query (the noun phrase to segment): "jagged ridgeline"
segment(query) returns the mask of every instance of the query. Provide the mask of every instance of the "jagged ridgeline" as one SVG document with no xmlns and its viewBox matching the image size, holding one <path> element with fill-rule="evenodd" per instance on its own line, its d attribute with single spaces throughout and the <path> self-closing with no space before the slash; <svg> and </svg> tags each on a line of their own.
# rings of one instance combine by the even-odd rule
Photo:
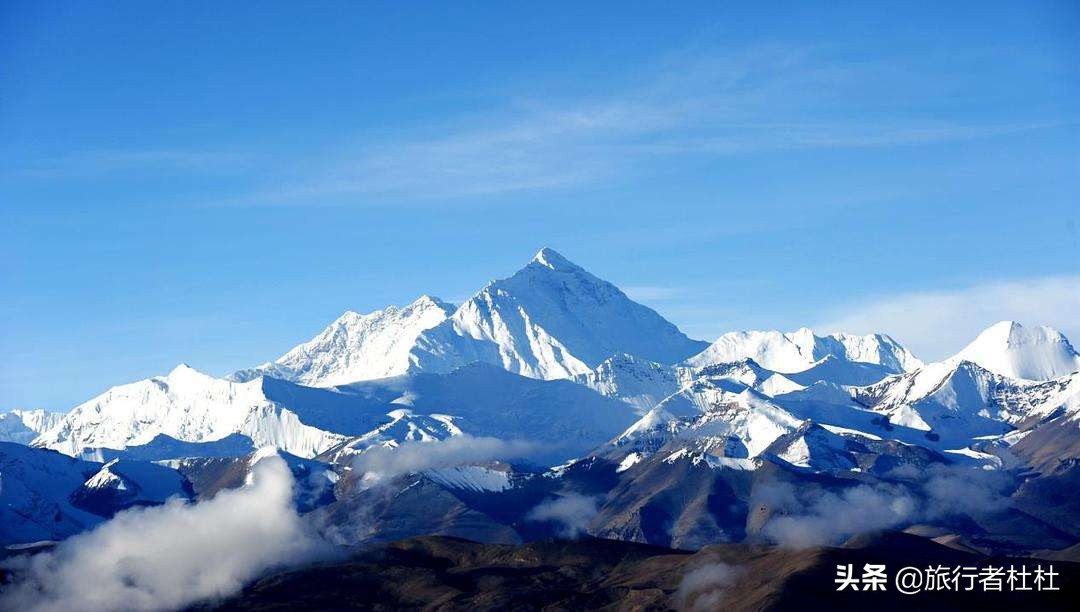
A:
<svg viewBox="0 0 1080 612">
<path fill-rule="evenodd" d="M 163 376 L 116 386 L 62 414 L 16 410 L 0 416 L 0 540 L 6 544 L 63 539 L 134 505 L 155 505 L 172 496 L 198 500 L 244 485 L 261 456 L 281 455 L 295 476 L 297 508 L 345 544 L 436 533 L 510 544 L 554 535 L 579 534 L 690 548 L 719 542 L 748 541 L 836 543 L 860 530 L 896 528 L 935 538 L 954 538 L 975 550 L 1030 551 L 1071 547 L 1080 537 L 1074 491 L 1080 447 L 1080 354 L 1054 329 L 1004 322 L 991 326 L 949 360 L 925 364 L 889 335 L 815 334 L 812 330 L 728 332 L 711 344 L 689 338 L 662 316 L 549 248 L 542 251 L 510 278 L 492 281 L 459 306 L 425 295 L 410 304 L 365 314 L 348 311 L 312 339 L 261 365 L 218 378 L 182 364 Z"/>
</svg>

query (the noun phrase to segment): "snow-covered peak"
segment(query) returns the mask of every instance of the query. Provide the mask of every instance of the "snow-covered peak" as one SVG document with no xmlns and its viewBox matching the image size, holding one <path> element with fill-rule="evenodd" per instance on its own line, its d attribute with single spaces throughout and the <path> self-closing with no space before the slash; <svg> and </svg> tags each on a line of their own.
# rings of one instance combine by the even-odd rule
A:
<svg viewBox="0 0 1080 612">
<path fill-rule="evenodd" d="M 835 333 L 825 336 L 817 336 L 808 327 L 791 332 L 769 331 L 742 331 L 725 333 L 701 353 L 687 360 L 688 365 L 700 367 L 750 358 L 765 368 L 782 373 L 794 373 L 809 369 L 822 359 L 831 355 L 847 361 L 876 364 L 893 373 L 909 371 L 923 365 L 912 354 L 887 335 L 881 334 L 858 335 Z"/>
<path fill-rule="evenodd" d="M 678 390 L 681 385 L 681 372 L 673 366 L 669 366 L 642 359 L 626 354 L 619 354 L 606 359 L 593 370 L 585 374 L 575 376 L 573 380 L 590 388 L 605 396 L 617 398 L 633 406 L 638 414 L 644 414 L 660 401 Z"/>
<path fill-rule="evenodd" d="M 1012 378 L 995 373 L 973 362 L 965 360 L 949 360 L 929 364 L 913 372 L 889 377 L 873 385 L 851 389 L 856 401 L 887 417 L 893 424 L 933 433 L 944 442 L 961 443 L 980 436 L 1000 434 L 1011 429 L 1033 415 L 1047 416 L 1062 408 L 1070 409 L 1080 387 L 1080 373 L 1044 382 Z"/>
<path fill-rule="evenodd" d="M 72 456 L 79 456 L 87 449 L 121 449 L 149 444 L 162 433 L 178 441 L 199 443 L 216 442 L 234 434 L 242 434 L 258 445 L 273 445 L 299 456 L 310 457 L 341 441 L 348 429 L 361 427 L 367 423 L 354 424 L 363 417 L 347 410 L 348 398 L 328 390 L 310 389 L 271 379 L 258 379 L 242 383 L 210 377 L 186 366 L 180 366 L 168 374 L 114 387 L 73 409 L 56 424 L 33 441 L 34 446 L 50 448 Z"/>
<path fill-rule="evenodd" d="M 1080 370 L 1080 356 L 1064 335 L 1052 328 L 1044 326 L 1026 327 L 1014 321 L 1002 321 L 986 329 L 971 343 L 948 361 L 954 363 L 966 360 L 977 364 L 990 371 L 1003 376 L 1031 380 L 1049 380 Z"/>
<path fill-rule="evenodd" d="M 530 263 L 538 264 L 552 270 L 580 270 L 581 268 L 550 248 L 544 247 L 536 254 Z"/>
<path fill-rule="evenodd" d="M 747 387 L 740 389 L 705 381 L 698 381 L 658 404 L 610 444 L 624 451 L 629 450 L 651 452 L 674 440 L 680 440 L 689 447 L 718 456 L 742 458 L 755 458 L 763 452 L 779 437 L 799 428 L 803 422 L 759 392 Z"/>
<path fill-rule="evenodd" d="M 51 412 L 39 409 L 32 410 L 20 409 L 14 409 L 4 413 L 0 413 L 0 442 L 14 442 L 22 444 L 29 444 L 35 437 L 56 425 L 64 417 L 63 413 Z"/>
<path fill-rule="evenodd" d="M 178 385 L 195 384 L 202 384 L 210 380 L 215 380 L 214 377 L 199 371 L 185 363 L 180 363 L 164 377 L 160 378 L 170 384 Z"/>
<path fill-rule="evenodd" d="M 455 309 L 452 305 L 430 296 L 424 295 L 405 307 L 392 306 L 366 314 L 347 311 L 311 340 L 292 349 L 274 362 L 234 373 L 230 378 L 241 382 L 264 376 L 284 379 L 310 386 L 332 386 L 402 374 L 409 369 L 409 352 L 421 332 L 442 322 Z"/>
<path fill-rule="evenodd" d="M 445 322 L 421 334 L 412 353 L 413 362 L 417 369 L 442 373 L 472 362 L 491 363 L 525 376 L 546 379 L 567 378 L 587 373 L 613 354 L 626 353 L 663 364 L 675 363 L 701 350 L 706 344 L 688 338 L 672 324 L 650 309 L 631 300 L 615 286 L 593 275 L 550 249 L 545 248 L 527 265 L 509 278 L 493 281 L 465 303 Z"/>
</svg>

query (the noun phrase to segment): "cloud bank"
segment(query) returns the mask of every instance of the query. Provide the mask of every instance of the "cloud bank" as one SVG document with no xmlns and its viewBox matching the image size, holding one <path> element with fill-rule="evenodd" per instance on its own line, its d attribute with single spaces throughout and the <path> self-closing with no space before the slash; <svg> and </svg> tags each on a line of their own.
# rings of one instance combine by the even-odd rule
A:
<svg viewBox="0 0 1080 612">
<path fill-rule="evenodd" d="M 800 489 L 789 483 L 772 483 L 754 492 L 752 507 L 764 506 L 773 509 L 775 515 L 761 528 L 761 535 L 781 546 L 797 549 L 840 544 L 846 539 L 858 534 L 903 527 L 914 522 L 958 515 L 983 516 L 1004 510 L 1011 504 L 1007 494 L 1010 477 L 997 471 L 978 470 L 963 466 L 935 464 L 923 468 L 907 465 L 893 470 L 889 475 L 903 482 L 859 485 L 836 492 L 812 489 Z"/>
<path fill-rule="evenodd" d="M 525 520 L 537 522 L 553 522 L 559 525 L 558 536 L 566 538 L 573 538 L 587 531 L 588 524 L 598 513 L 597 498 L 573 494 L 568 494 L 554 499 L 545 501 L 536 506 L 525 516 Z"/>
<path fill-rule="evenodd" d="M 1047 325 L 1057 328 L 1075 341 L 1080 335 L 1080 276 L 1058 276 L 1001 281 L 952 290 L 905 293 L 842 308 L 826 317 L 826 322 L 815 326 L 816 330 L 858 333 L 884 332 L 897 339 L 925 361 L 940 360 L 959 351 L 986 327 L 1003 320 L 1016 320 L 1026 325 Z"/>
<path fill-rule="evenodd" d="M 688 611 L 707 610 L 717 610 L 722 601 L 725 589 L 733 584 L 742 572 L 738 567 L 719 562 L 709 564 L 693 569 L 685 574 L 674 596 L 675 609 Z"/>
<path fill-rule="evenodd" d="M 92 531 L 68 539 L 49 552 L 13 560 L 6 565 L 16 573 L 16 581 L 0 595 L 0 608 L 40 611 L 143 610 L 175 609 L 205 600 L 228 596 L 239 591 L 243 585 L 269 569 L 310 559 L 324 550 L 320 540 L 305 527 L 292 505 L 293 478 L 284 460 L 275 456 L 262 460 L 255 466 L 250 483 L 240 489 L 221 492 L 212 499 L 192 505 L 175 500 L 162 506 L 124 511 Z"/>
<path fill-rule="evenodd" d="M 534 444 L 521 440 L 506 441 L 490 437 L 477 437 L 462 435 L 435 442 L 407 442 L 396 447 L 373 447 L 365 451 L 353 461 L 352 467 L 358 471 L 376 474 L 380 477 L 390 477 L 401 474 L 442 467 L 449 467 L 496 459 L 512 459 L 522 457 L 536 448 Z"/>
<path fill-rule="evenodd" d="M 806 548 L 835 544 L 852 535 L 896 527 L 917 515 L 918 501 L 900 487 L 876 486 L 858 486 L 836 493 L 825 491 L 798 491 L 790 484 L 778 483 L 764 488 L 755 495 L 754 507 L 763 504 L 776 508 L 785 513 L 768 521 L 761 530 L 762 535 L 779 545 L 791 548 Z"/>
</svg>

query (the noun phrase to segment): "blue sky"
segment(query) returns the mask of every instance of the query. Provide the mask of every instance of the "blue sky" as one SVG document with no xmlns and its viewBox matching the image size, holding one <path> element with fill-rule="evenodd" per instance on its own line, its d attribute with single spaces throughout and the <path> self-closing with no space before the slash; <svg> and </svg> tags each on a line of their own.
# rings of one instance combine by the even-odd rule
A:
<svg viewBox="0 0 1080 612">
<path fill-rule="evenodd" d="M 0 10 L 0 406 L 66 408 L 112 385 L 167 371 L 180 360 L 217 375 L 267 360 L 315 333 L 345 309 L 368 311 L 428 293 L 461 301 L 491 278 L 509 275 L 545 244 L 623 288 L 701 339 L 742 328 L 836 327 L 889 332 L 925 358 L 942 357 L 984 325 L 1003 318 L 1050 324 L 1080 338 L 1080 8 L 1075 2 L 957 3 L 768 3 L 546 3 L 531 8 L 503 3 L 257 3 L 45 3 L 10 0 Z"/>
</svg>

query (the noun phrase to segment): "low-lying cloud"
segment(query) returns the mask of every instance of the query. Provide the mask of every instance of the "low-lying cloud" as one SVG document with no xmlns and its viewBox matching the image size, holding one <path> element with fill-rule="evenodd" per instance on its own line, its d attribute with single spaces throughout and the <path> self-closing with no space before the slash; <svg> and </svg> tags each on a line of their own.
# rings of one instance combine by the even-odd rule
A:
<svg viewBox="0 0 1080 612">
<path fill-rule="evenodd" d="M 895 527 L 913 518 L 918 513 L 918 502 L 901 487 L 884 485 L 865 485 L 853 487 L 837 493 L 817 490 L 798 490 L 790 484 L 778 483 L 763 488 L 756 493 L 754 507 L 764 504 L 784 514 L 772 517 L 762 528 L 762 534 L 779 545 L 794 548 L 803 548 L 835 544 L 852 535 Z"/>
<path fill-rule="evenodd" d="M 5 566 L 15 572 L 15 580 L 0 596 L 0 608 L 40 611 L 105 610 L 167 610 L 234 594 L 247 582 L 270 569 L 311 559 L 325 550 L 321 540 L 307 528 L 293 507 L 293 478 L 285 462 L 277 456 L 261 460 L 254 468 L 250 482 L 241 489 L 223 491 L 212 499 L 189 506 L 176 499 L 162 506 L 124 511 L 94 530 L 68 539 L 49 552 L 13 560 Z"/>
<path fill-rule="evenodd" d="M 786 483 L 775 483 L 759 488 L 753 496 L 752 507 L 768 507 L 775 513 L 761 529 L 761 535 L 784 547 L 803 548 L 838 544 L 853 535 L 901 527 L 919 521 L 928 521 L 955 515 L 983 516 L 1004 510 L 1011 504 L 1008 495 L 1009 477 L 997 471 L 978 470 L 963 466 L 933 464 L 924 468 L 905 466 L 893 470 L 889 475 L 902 481 L 859 485 L 838 491 L 803 488 Z"/>
<path fill-rule="evenodd" d="M 701 566 L 687 572 L 684 576 L 673 598 L 676 609 L 686 611 L 709 610 L 717 610 L 722 602 L 726 589 L 733 585 L 742 572 L 738 567 L 720 562 L 716 562 Z"/>
<path fill-rule="evenodd" d="M 526 455 L 536 449 L 534 444 L 519 440 L 505 441 L 497 438 L 462 435 L 435 442 L 407 442 L 395 447 L 371 447 L 353 460 L 352 467 L 361 472 L 375 473 L 380 477 L 387 477 L 430 469 L 455 466 L 497 459 L 515 459 Z"/>
<path fill-rule="evenodd" d="M 589 523 L 598 513 L 597 498 L 575 494 L 567 494 L 557 498 L 545 501 L 533 508 L 525 517 L 526 521 L 543 522 L 552 522 L 558 525 L 557 535 L 566 538 L 572 538 L 586 532 Z"/>
<path fill-rule="evenodd" d="M 1008 474 L 999 470 L 983 470 L 961 465 L 932 464 L 922 469 L 916 469 L 911 466 L 904 466 L 891 471 L 890 476 L 907 478 L 919 487 L 923 495 L 922 515 L 926 520 L 943 516 L 963 514 L 974 516 L 981 516 L 1005 510 L 1010 505 L 1009 488 L 1012 481 Z"/>
</svg>

